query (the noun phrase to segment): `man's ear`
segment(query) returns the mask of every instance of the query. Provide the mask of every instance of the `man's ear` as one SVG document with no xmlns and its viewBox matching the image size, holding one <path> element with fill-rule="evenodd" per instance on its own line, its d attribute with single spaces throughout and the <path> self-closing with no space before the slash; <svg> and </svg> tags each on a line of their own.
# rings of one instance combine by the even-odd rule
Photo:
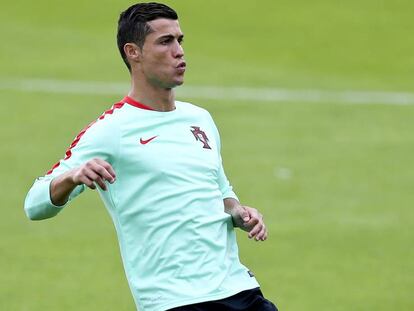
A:
<svg viewBox="0 0 414 311">
<path fill-rule="evenodd" d="M 126 56 L 131 65 L 133 63 L 138 63 L 141 61 L 142 55 L 142 51 L 140 47 L 137 44 L 133 43 L 126 43 L 123 48 Z"/>
</svg>

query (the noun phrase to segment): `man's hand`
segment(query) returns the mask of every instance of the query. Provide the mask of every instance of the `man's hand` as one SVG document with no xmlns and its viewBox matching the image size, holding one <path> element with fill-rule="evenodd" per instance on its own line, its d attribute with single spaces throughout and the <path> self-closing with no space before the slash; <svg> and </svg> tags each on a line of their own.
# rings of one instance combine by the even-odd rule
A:
<svg viewBox="0 0 414 311">
<path fill-rule="evenodd" d="M 266 227 L 263 220 L 263 215 L 259 213 L 257 209 L 247 206 L 242 206 L 237 200 L 233 199 L 224 199 L 225 211 L 232 216 L 234 226 L 238 227 L 247 232 L 249 238 L 253 238 L 257 241 L 262 241 L 266 240 L 268 235 Z"/>
<path fill-rule="evenodd" d="M 52 180 L 50 187 L 50 195 L 52 203 L 59 206 L 63 205 L 67 202 L 72 191 L 79 185 L 83 184 L 92 189 L 96 189 L 95 182 L 102 190 L 106 191 L 107 187 L 105 181 L 112 183 L 115 182 L 116 176 L 112 166 L 107 162 L 98 158 L 89 161 L 79 167 L 66 172 Z"/>
<path fill-rule="evenodd" d="M 95 183 L 98 184 L 101 189 L 105 191 L 107 190 L 107 186 L 105 185 L 105 181 L 112 183 L 115 181 L 116 176 L 114 171 L 111 165 L 107 162 L 98 158 L 96 158 L 85 163 L 85 164 L 74 170 L 73 170 L 71 175 L 73 183 L 77 185 L 84 184 L 92 189 L 96 189 Z"/>
</svg>

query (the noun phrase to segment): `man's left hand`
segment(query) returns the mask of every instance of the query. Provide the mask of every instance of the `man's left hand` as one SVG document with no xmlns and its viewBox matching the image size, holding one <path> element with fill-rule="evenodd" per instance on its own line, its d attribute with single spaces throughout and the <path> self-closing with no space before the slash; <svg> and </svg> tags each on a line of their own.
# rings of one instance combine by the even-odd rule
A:
<svg viewBox="0 0 414 311">
<path fill-rule="evenodd" d="M 263 241 L 267 239 L 268 233 L 265 225 L 263 220 L 263 216 L 257 209 L 247 206 L 240 205 L 238 201 L 234 199 L 225 199 L 224 202 L 225 202 L 226 212 L 232 216 L 234 226 L 238 227 L 247 232 L 250 239 L 253 238 L 257 241 Z"/>
</svg>

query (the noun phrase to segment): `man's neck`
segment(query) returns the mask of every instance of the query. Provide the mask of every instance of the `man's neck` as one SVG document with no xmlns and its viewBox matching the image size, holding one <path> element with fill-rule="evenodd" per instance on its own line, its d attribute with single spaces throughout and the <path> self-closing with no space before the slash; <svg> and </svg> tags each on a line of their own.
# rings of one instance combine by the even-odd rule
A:
<svg viewBox="0 0 414 311">
<path fill-rule="evenodd" d="M 128 96 L 141 103 L 152 108 L 157 111 L 161 111 L 165 112 L 167 111 L 171 111 L 175 109 L 175 93 L 173 89 L 167 88 L 155 87 L 147 83 L 143 83 L 144 81 L 132 78 L 131 83 L 131 89 Z"/>
</svg>

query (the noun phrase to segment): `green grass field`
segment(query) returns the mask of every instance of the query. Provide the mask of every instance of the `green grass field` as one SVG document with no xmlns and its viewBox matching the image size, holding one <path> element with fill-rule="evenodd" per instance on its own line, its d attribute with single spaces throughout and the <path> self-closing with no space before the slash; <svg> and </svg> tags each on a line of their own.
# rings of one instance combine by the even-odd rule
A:
<svg viewBox="0 0 414 311">
<path fill-rule="evenodd" d="M 266 296 L 277 304 L 280 310 L 298 311 L 307 310 L 349 311 L 414 310 L 414 216 L 413 205 L 414 105 L 350 104 L 335 102 L 258 101 L 182 98 L 207 108 L 213 115 L 221 131 L 225 169 L 243 203 L 261 209 L 271 232 L 266 243 L 251 242 L 242 232 L 238 237 L 242 262 L 254 271 Z M 100 95 L 21 90 L 3 87 L 5 83 L 29 79 L 122 82 L 128 87 L 128 75 L 115 46 L 115 29 L 119 12 L 132 3 L 125 1 L 38 1 L 31 3 L 19 0 L 3 4 L 0 13 L 0 121 L 1 127 L 0 180 L 2 216 L 0 222 L 0 310 L 9 311 L 65 310 L 70 311 L 113 310 L 122 311 L 135 310 L 124 274 L 113 225 L 96 193 L 89 191 L 76 200 L 56 218 L 40 222 L 30 222 L 23 213 L 23 200 L 35 177 L 43 174 L 60 158 L 77 132 L 125 94 Z M 358 90 L 401 92 L 414 92 L 414 42 L 412 38 L 414 3 L 407 0 L 293 1 L 165 1 L 177 9 L 186 38 L 184 44 L 188 66 L 186 85 L 269 87 L 289 89 Z"/>
</svg>

